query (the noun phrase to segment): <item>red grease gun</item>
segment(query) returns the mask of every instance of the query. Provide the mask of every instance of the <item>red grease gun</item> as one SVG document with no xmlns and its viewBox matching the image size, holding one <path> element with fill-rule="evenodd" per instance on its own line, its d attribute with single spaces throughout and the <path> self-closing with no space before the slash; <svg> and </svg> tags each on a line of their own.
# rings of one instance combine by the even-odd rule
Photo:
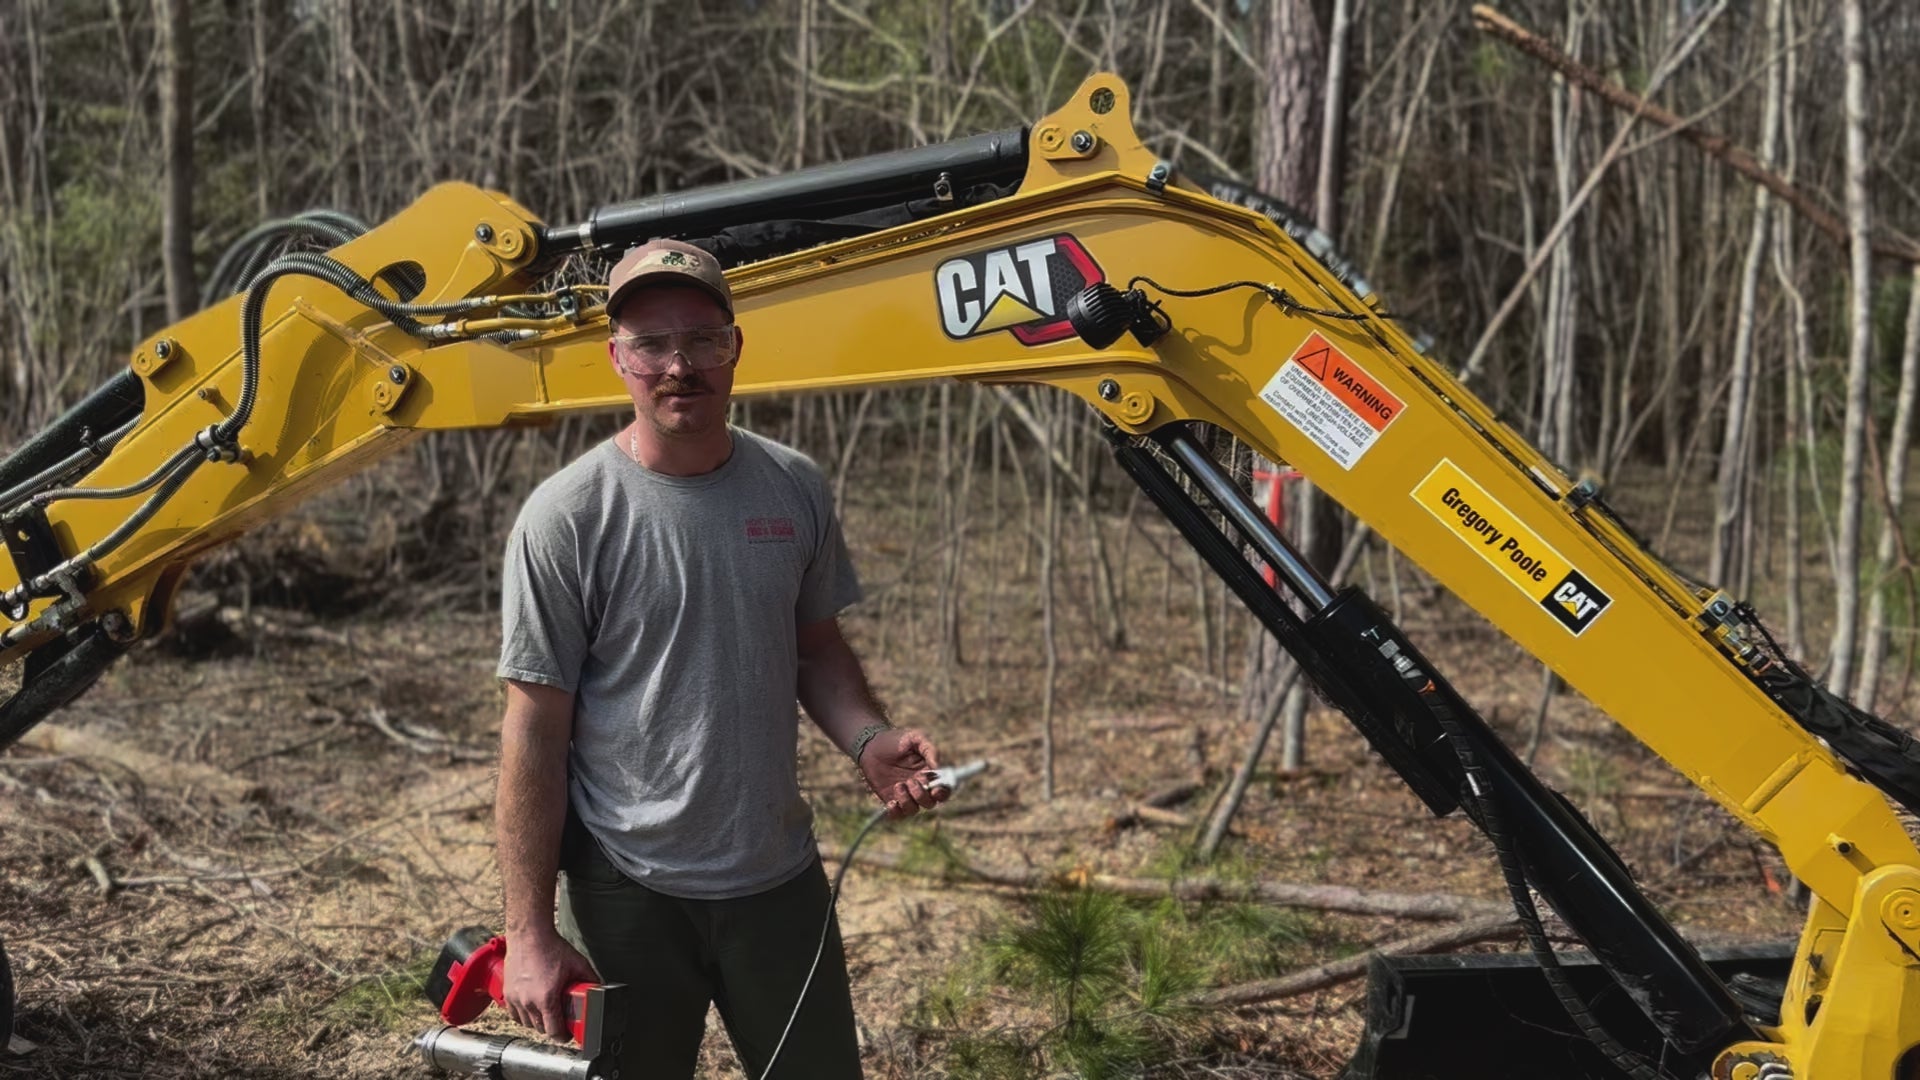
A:
<svg viewBox="0 0 1920 1080">
<path fill-rule="evenodd" d="M 443 947 L 425 987 L 428 998 L 436 1005 L 444 1024 L 422 1033 L 414 1044 L 428 1064 L 455 1075 L 483 1076 L 500 1080 L 618 1080 L 617 1055 L 625 1010 L 620 1000 L 626 989 L 622 984 L 576 983 L 566 991 L 569 1037 L 579 1050 L 526 1038 L 468 1032 L 458 1026 L 476 1020 L 491 1004 L 504 1001 L 502 987 L 507 941 L 484 928 L 470 926 L 455 933 Z"/>
<path fill-rule="evenodd" d="M 566 991 L 570 1038 L 580 1046 L 577 1052 L 538 1040 L 468 1032 L 457 1026 L 478 1018 L 492 1002 L 502 1002 L 506 940 L 483 928 L 471 927 L 455 933 L 442 950 L 424 989 L 446 1023 L 422 1033 L 414 1044 L 430 1065 L 453 1074 L 485 1077 L 489 1080 L 620 1080 L 618 1058 L 626 1008 L 624 984 L 576 983 Z M 783 1032 L 759 1078 L 765 1080 L 777 1063 L 818 969 L 846 872 L 865 837 L 888 816 L 885 810 L 875 810 L 849 848 L 830 886 L 828 906 L 814 958 Z M 954 789 L 989 767 L 984 760 L 924 772 L 921 777 L 926 787 Z"/>
</svg>

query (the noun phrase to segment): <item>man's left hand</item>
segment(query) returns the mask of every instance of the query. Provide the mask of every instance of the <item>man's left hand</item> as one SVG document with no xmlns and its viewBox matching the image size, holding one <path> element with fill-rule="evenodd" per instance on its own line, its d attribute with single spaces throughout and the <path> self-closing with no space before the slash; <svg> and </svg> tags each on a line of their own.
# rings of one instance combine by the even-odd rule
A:
<svg viewBox="0 0 1920 1080">
<path fill-rule="evenodd" d="M 931 741 L 917 730 L 889 729 L 873 737 L 862 751 L 859 765 L 870 788 L 885 805 L 889 816 L 896 819 L 909 817 L 923 808 L 931 809 L 951 796 L 951 789 L 945 787 L 929 788 L 926 783 L 928 771 L 939 768 L 937 753 Z"/>
</svg>

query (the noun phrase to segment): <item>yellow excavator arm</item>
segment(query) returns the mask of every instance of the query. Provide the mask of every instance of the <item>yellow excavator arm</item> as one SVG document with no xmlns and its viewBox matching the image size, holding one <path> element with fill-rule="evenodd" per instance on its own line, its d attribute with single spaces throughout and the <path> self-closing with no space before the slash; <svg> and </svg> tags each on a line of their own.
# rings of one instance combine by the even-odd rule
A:
<svg viewBox="0 0 1920 1080">
<path fill-rule="evenodd" d="M 750 348 L 735 381 L 738 395 L 890 385 L 939 378 L 1049 385 L 1080 397 L 1108 423 L 1120 461 L 1436 813 L 1461 808 L 1490 834 L 1518 901 L 1532 884 L 1583 938 L 1660 1034 L 1652 1052 L 1636 1052 L 1567 1008 L 1624 1075 L 1892 1077 L 1920 1041 L 1920 856 L 1887 800 L 1916 804 L 1916 754 L 1893 730 L 1826 694 L 1775 649 L 1748 608 L 1674 574 L 1617 521 L 1592 485 L 1574 482 L 1418 349 L 1360 281 L 1320 258 L 1271 216 L 1179 175 L 1139 142 L 1121 80 L 1099 75 L 1033 128 L 759 181 L 611 207 L 576 225 L 549 227 L 505 196 L 454 183 L 436 187 L 396 217 L 320 256 L 282 258 L 240 293 L 140 343 L 126 375 L 0 467 L 0 512 L 11 558 L 0 558 L 0 666 L 24 659 L 26 683 L 0 711 L 0 745 L 68 698 L 129 641 L 158 632 L 191 560 L 430 430 L 542 424 L 564 414 L 630 406 L 607 360 L 599 289 L 538 287 L 567 253 L 624 246 L 663 233 L 736 243 L 730 277 Z M 1740 1004 L 1633 887 L 1626 870 L 1572 808 L 1541 787 L 1365 597 L 1321 582 L 1210 462 L 1193 424 L 1214 425 L 1301 472 L 1576 688 L 1782 854 L 1815 900 L 1776 1013 Z M 834 224 L 733 236 L 728 230 L 781 217 Z M 915 199 L 922 211 L 888 225 L 862 212 Z M 1279 572 L 1268 587 L 1247 555 Z"/>
</svg>

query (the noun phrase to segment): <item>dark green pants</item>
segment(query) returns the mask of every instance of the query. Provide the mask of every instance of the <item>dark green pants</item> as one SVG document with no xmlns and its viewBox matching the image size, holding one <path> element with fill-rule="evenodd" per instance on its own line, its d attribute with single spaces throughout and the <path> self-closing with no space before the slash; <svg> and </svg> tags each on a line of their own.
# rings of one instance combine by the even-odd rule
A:
<svg viewBox="0 0 1920 1080">
<path fill-rule="evenodd" d="M 619 1062 L 622 1080 L 692 1078 L 710 1001 L 717 1006 L 749 1080 L 760 1078 L 789 1018 L 817 946 L 830 890 L 819 860 L 796 878 L 762 894 L 726 900 L 687 900 L 659 894 L 634 882 L 613 866 L 577 822 L 571 822 L 563 852 L 558 925 L 561 933 L 587 956 L 604 981 L 627 984 L 632 1005 Z M 836 919 L 808 994 L 772 1072 L 773 1080 L 857 1080 L 862 1076 L 843 947 Z"/>
</svg>

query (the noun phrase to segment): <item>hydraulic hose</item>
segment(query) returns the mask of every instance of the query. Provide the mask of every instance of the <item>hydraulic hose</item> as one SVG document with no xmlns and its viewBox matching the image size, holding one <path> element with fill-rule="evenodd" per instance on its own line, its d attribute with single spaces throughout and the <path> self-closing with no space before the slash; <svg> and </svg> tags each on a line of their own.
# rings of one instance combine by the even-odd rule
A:
<svg viewBox="0 0 1920 1080">
<path fill-rule="evenodd" d="M 271 245 L 261 243 L 249 256 L 235 275 L 226 294 L 248 286 L 265 266 L 276 257 Z M 329 249 L 352 240 L 354 235 L 334 229 L 332 226 L 304 222 L 291 222 L 281 235 L 290 240 L 302 234 L 310 235 L 326 243 Z"/>
<path fill-rule="evenodd" d="M 185 483 L 200 466 L 212 458 L 208 454 L 203 453 L 185 456 L 151 496 L 131 515 L 116 528 L 87 549 L 83 556 L 88 563 L 95 562 L 117 548 L 149 520 Z"/>
<path fill-rule="evenodd" d="M 352 298 L 388 317 L 398 327 L 409 334 L 420 335 L 425 328 L 411 316 L 417 313 L 432 313 L 432 306 L 417 306 L 394 301 L 381 294 L 368 280 L 331 257 L 309 253 L 295 253 L 282 256 L 264 268 L 249 285 L 242 307 L 243 368 L 241 393 L 232 413 L 216 426 L 216 438 L 231 445 L 251 418 L 257 400 L 261 359 L 261 337 L 265 302 L 273 282 L 282 276 L 308 275 L 333 285 Z"/>
<path fill-rule="evenodd" d="M 87 465 L 101 460 L 140 421 L 137 415 L 102 438 L 85 445 L 65 458 L 0 493 L 0 516 L 6 515 L 33 493 L 49 484 L 69 481 L 81 473 Z"/>
<path fill-rule="evenodd" d="M 0 461 L 0 488 L 8 493 L 1 505 L 14 499 L 22 485 L 39 486 L 43 474 L 71 456 L 75 448 L 84 446 L 91 433 L 116 430 L 139 417 L 144 407 L 144 386 L 138 376 L 129 368 L 120 371 Z"/>
<path fill-rule="evenodd" d="M 1618 1069 L 1634 1080 L 1668 1080 L 1668 1074 L 1655 1063 L 1622 1044 L 1597 1019 L 1563 970 L 1561 959 L 1547 936 L 1532 896 L 1524 862 L 1513 837 L 1508 833 L 1490 780 L 1485 776 L 1464 732 L 1444 710 L 1434 712 L 1458 757 L 1468 785 L 1462 795 L 1492 847 L 1528 946 L 1552 992 L 1577 1028 Z"/>
<path fill-rule="evenodd" d="M 145 478 L 116 488 L 60 488 L 29 496 L 26 501 L 40 508 L 67 499 L 110 500 L 153 492 L 130 516 L 79 555 L 1 595 L 0 604 L 17 608 L 32 598 L 57 595 L 62 577 L 92 564 L 118 548 L 161 509 L 205 461 L 238 459 L 238 435 L 249 421 L 258 399 L 264 305 L 272 284 L 280 277 L 297 275 L 315 277 L 338 288 L 356 300 L 388 317 L 396 326 L 413 335 L 423 335 L 426 328 L 412 316 L 438 312 L 451 305 L 412 305 L 394 301 L 381 294 L 368 280 L 336 260 L 321 254 L 293 253 L 274 260 L 250 284 L 242 306 L 243 369 L 241 393 L 232 413 L 203 431 Z M 10 498 L 30 490 L 76 459 L 73 454 L 50 470 L 43 470 L 6 492 Z M 123 434 L 130 421 L 115 434 Z"/>
<path fill-rule="evenodd" d="M 91 448 L 74 453 L 7 489 L 0 503 L 0 514 L 16 509 L 20 499 L 39 508 L 68 499 L 112 500 L 154 491 L 135 513 L 81 554 L 55 570 L 64 573 L 90 564 L 116 549 L 155 514 L 206 460 L 238 460 L 238 435 L 246 427 L 257 404 L 262 359 L 261 350 L 265 303 L 273 283 L 283 276 L 309 276 L 331 284 L 355 300 L 387 317 L 397 327 L 415 337 L 429 338 L 428 329 L 415 316 L 448 314 L 471 310 L 493 298 L 470 298 L 431 304 L 413 304 L 392 300 L 357 272 L 323 253 L 293 253 L 280 256 L 259 272 L 248 285 L 241 312 L 242 350 L 242 387 L 234 409 L 227 417 L 203 431 L 144 479 L 115 488 L 65 487 L 32 494 L 34 488 L 64 479 L 84 464 Z M 33 597 L 55 595 L 55 571 L 47 572 L 0 597 L 11 606 Z M 337 214 L 298 224 L 332 235 L 359 224 Z M 116 441 L 137 422 L 137 416 L 121 425 L 109 438 Z M 121 378 L 134 379 L 130 371 Z"/>
<path fill-rule="evenodd" d="M 115 488 L 66 488 L 44 491 L 26 500 L 30 504 L 43 507 L 57 501 L 72 499 L 110 500 L 128 497 L 147 491 L 158 485 L 188 457 L 197 454 L 204 455 L 204 451 L 194 443 L 182 448 L 148 476 L 134 483 Z"/>
<path fill-rule="evenodd" d="M 350 215 L 330 210 L 310 210 L 289 218 L 273 220 L 257 225 L 228 246 L 209 275 L 200 298 L 200 306 L 204 308 L 246 287 L 270 253 L 272 243 L 305 234 L 333 246 L 345 243 L 367 232 L 367 224 Z"/>
<path fill-rule="evenodd" d="M 111 531 L 81 553 L 0 595 L 0 610 L 22 606 L 33 598 L 60 595 L 63 579 L 88 568 L 115 550 L 150 520 L 178 491 L 201 465 L 219 455 L 196 443 L 181 449 L 159 469 L 137 484 L 115 491 L 115 497 L 122 497 L 158 486 L 138 508 Z M 11 645 L 12 639 L 25 632 L 26 627 L 15 627 L 0 636 L 0 646 Z"/>
</svg>

